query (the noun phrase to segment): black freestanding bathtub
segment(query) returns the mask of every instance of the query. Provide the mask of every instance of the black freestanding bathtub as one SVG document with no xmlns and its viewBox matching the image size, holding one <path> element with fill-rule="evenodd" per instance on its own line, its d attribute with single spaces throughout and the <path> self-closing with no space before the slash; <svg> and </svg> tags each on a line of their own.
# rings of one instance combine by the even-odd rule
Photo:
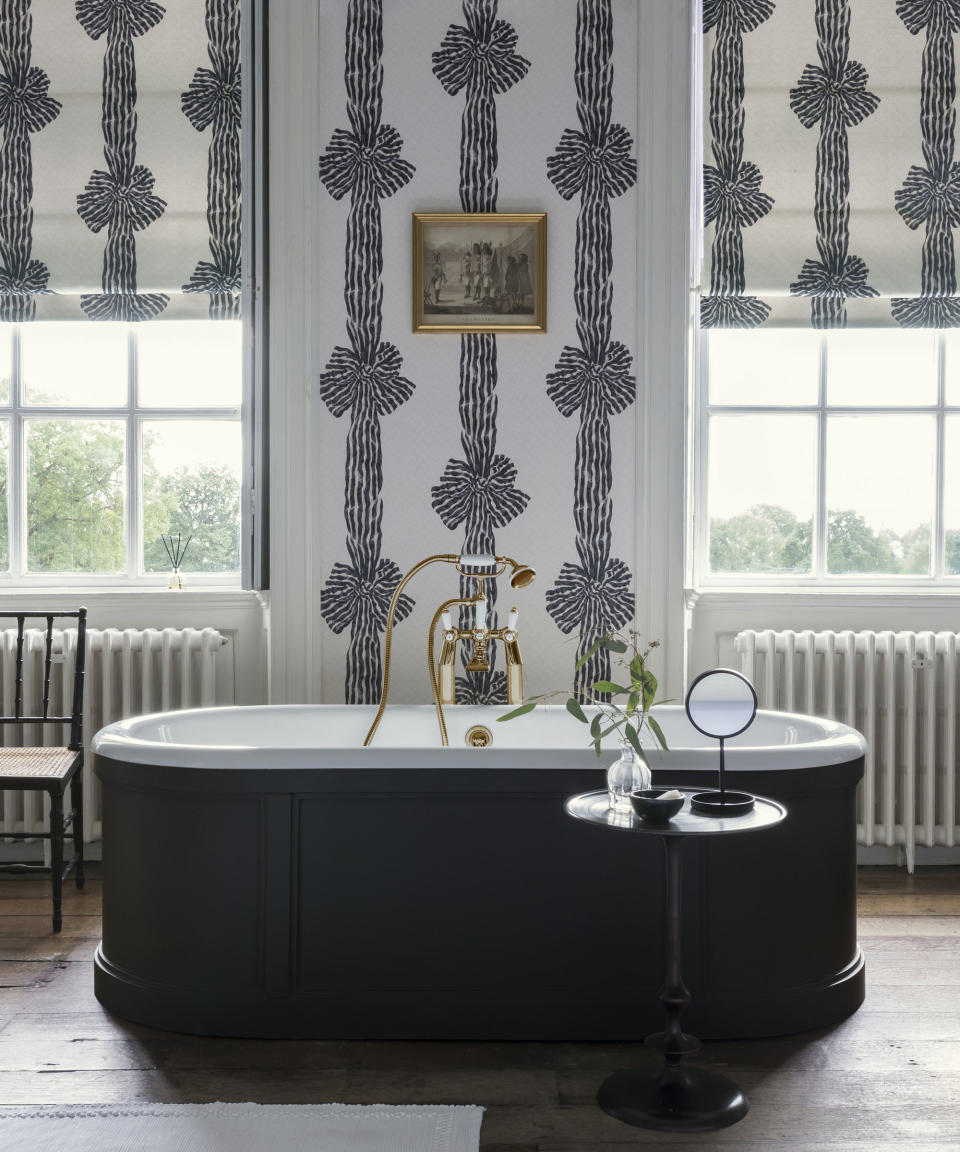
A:
<svg viewBox="0 0 960 1152">
<path fill-rule="evenodd" d="M 495 723 L 502 709 L 464 706 L 447 710 L 451 748 L 440 748 L 432 708 L 390 708 L 372 748 L 360 747 L 373 709 L 323 706 L 214 709 L 152 716 L 113 724 L 96 735 L 93 757 L 103 796 L 103 938 L 95 959 L 95 992 L 105 1007 L 131 1020 L 181 1032 L 256 1037 L 593 1040 L 641 1038 L 663 1022 L 656 994 L 663 977 L 663 852 L 660 840 L 587 828 L 563 814 L 565 796 L 605 786 L 603 768 L 614 757 L 578 747 L 585 730 L 558 707 L 506 724 Z M 728 786 L 776 798 L 789 808 L 786 821 L 767 832 L 689 840 L 685 848 L 683 974 L 694 996 L 683 1023 L 702 1038 L 769 1036 L 824 1026 L 852 1013 L 864 999 L 864 963 L 855 935 L 855 791 L 863 769 L 863 737 L 841 724 L 761 711 L 753 728 L 727 745 Z M 689 726 L 680 707 L 657 710 L 672 751 L 652 756 L 657 782 L 713 787 L 717 752 Z M 492 747 L 466 747 L 464 735 L 477 724 L 492 731 Z"/>
</svg>

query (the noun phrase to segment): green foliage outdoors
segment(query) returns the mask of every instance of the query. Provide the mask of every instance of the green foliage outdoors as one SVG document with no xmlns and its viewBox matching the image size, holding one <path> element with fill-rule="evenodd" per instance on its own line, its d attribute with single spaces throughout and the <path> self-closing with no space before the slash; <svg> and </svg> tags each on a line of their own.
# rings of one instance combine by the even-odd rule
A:
<svg viewBox="0 0 960 1152">
<path fill-rule="evenodd" d="M 26 504 L 27 566 L 32 572 L 119 572 L 125 567 L 124 528 L 124 447 L 116 425 L 108 422 L 82 422 L 51 420 L 31 420 L 27 440 L 27 489 Z"/>
<path fill-rule="evenodd" d="M 744 513 L 727 519 L 712 519 L 710 526 L 710 566 L 714 573 L 805 574 L 811 571 L 812 543 L 812 520 L 798 520 L 789 510 L 775 505 L 757 504 Z M 920 575 L 928 573 L 931 543 L 929 526 L 921 525 L 898 536 L 890 530 L 874 531 L 859 513 L 847 510 L 829 513 L 827 528 L 827 570 L 833 574 L 866 574 Z M 960 573 L 960 531 L 951 530 L 946 533 L 946 571 L 950 574 Z"/>
<path fill-rule="evenodd" d="M 239 565 L 240 485 L 228 468 L 221 466 L 203 466 L 190 470 L 181 467 L 172 475 L 159 476 L 144 464 L 144 563 L 146 572 L 169 571 L 170 563 L 160 538 L 161 533 L 179 535 L 184 543 L 191 537 L 181 569 L 186 572 L 208 571 L 213 572 L 238 571 Z"/>
<path fill-rule="evenodd" d="M 122 433 L 115 421 L 31 420 L 27 438 L 26 528 L 28 569 L 37 572 L 121 572 L 125 569 L 124 510 L 125 469 Z M 160 475 L 151 460 L 151 437 L 146 435 L 143 446 L 143 499 L 145 571 L 167 571 L 170 566 L 160 539 L 161 533 L 181 533 L 184 541 L 193 536 L 182 570 L 227 572 L 239 569 L 240 490 L 237 479 L 226 467 L 203 465 L 179 469 L 171 475 Z M 7 453 L 5 436 L 0 444 L 0 510 L 7 509 Z M 0 514 L 0 570 L 9 567 L 8 523 Z"/>
</svg>

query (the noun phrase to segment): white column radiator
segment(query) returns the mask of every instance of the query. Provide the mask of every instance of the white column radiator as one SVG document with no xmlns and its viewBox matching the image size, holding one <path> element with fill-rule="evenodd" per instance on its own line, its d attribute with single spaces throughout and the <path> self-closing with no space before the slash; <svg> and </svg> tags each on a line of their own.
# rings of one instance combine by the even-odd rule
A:
<svg viewBox="0 0 960 1152">
<path fill-rule="evenodd" d="M 215 628 L 115 629 L 88 629 L 85 668 L 83 724 L 85 750 L 84 771 L 84 840 L 99 840 L 101 833 L 100 797 L 89 754 L 90 741 L 98 729 L 115 720 L 156 711 L 211 706 L 217 702 L 217 653 L 228 640 Z M 0 841 L 5 831 L 43 831 L 45 826 L 45 794 L 15 790 L 0 791 Z M 51 711 L 69 714 L 76 652 L 76 629 L 54 630 Z M 30 628 L 24 633 L 24 710 L 37 714 L 42 690 L 44 631 Z M 4 629 L 0 631 L 0 693 L 4 714 L 13 715 L 17 629 Z M 69 738 L 68 726 L 46 726 L 24 724 L 22 738 L 16 725 L 4 725 L 2 736 L 7 744 L 66 744 Z"/>
<path fill-rule="evenodd" d="M 858 837 L 861 845 L 902 846 L 909 871 L 913 872 L 916 847 L 954 846 L 960 842 L 960 813 L 958 809 L 958 650 L 960 635 L 954 633 L 870 631 L 802 632 L 765 630 L 739 632 L 735 642 L 742 672 L 755 684 L 761 707 L 813 714 L 847 723 L 860 731 L 869 743 L 858 803 Z"/>
</svg>

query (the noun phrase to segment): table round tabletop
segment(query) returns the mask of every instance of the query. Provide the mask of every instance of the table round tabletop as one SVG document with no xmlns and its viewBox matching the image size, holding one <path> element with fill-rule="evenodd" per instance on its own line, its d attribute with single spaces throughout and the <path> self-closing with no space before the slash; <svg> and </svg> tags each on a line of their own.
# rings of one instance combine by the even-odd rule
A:
<svg viewBox="0 0 960 1152">
<path fill-rule="evenodd" d="M 703 789 L 678 789 L 684 793 L 684 807 L 667 822 L 655 822 L 632 813 L 615 811 L 609 807 L 608 792 L 604 790 L 574 795 L 565 800 L 565 809 L 568 815 L 591 825 L 644 834 L 654 834 L 662 836 L 696 836 L 757 831 L 776 826 L 787 816 L 786 808 L 776 801 L 756 795 L 754 807 L 746 813 L 722 817 L 691 811 L 689 798 Z"/>
</svg>

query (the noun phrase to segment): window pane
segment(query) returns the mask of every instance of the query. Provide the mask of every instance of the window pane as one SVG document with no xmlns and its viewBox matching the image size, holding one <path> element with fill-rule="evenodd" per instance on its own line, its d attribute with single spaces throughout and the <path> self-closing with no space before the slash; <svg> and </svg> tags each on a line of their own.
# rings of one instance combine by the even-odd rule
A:
<svg viewBox="0 0 960 1152">
<path fill-rule="evenodd" d="M 712 416 L 709 427 L 709 461 L 710 567 L 713 572 L 805 574 L 811 572 L 813 515 L 815 506 L 817 421 L 815 415 L 781 415 Z"/>
<path fill-rule="evenodd" d="M 9 450 L 9 420 L 0 421 L 0 570 L 9 571 L 10 564 L 9 555 L 8 496 Z"/>
<path fill-rule="evenodd" d="M 139 401 L 141 405 L 151 407 L 239 407 L 242 394 L 242 327 L 239 321 L 166 321 L 161 324 L 142 325 L 137 329 Z"/>
<path fill-rule="evenodd" d="M 37 420 L 26 421 L 27 484 L 26 501 L 27 535 L 27 568 L 32 572 L 88 572 L 111 573 L 124 571 L 126 560 L 124 539 L 125 427 L 122 421 Z"/>
<path fill-rule="evenodd" d="M 182 545 L 187 545 L 181 570 L 188 572 L 239 572 L 241 449 L 241 427 L 239 421 L 169 421 L 153 420 L 142 423 L 144 538 L 144 571 L 152 572 L 170 571 L 171 564 L 161 539 L 162 534 L 180 535 Z"/>
<path fill-rule="evenodd" d="M 818 403 L 820 333 L 809 331 L 772 329 L 765 331 L 710 331 L 708 338 L 709 380 L 709 399 L 711 404 L 764 405 L 810 405 Z"/>
<path fill-rule="evenodd" d="M 950 575 L 960 575 L 960 416 L 949 416 L 945 422 L 945 461 L 944 518 L 945 540 L 945 574 Z"/>
<path fill-rule="evenodd" d="M 0 324 L 0 405 L 9 405 L 11 401 L 12 342 L 14 328 L 13 324 Z"/>
<path fill-rule="evenodd" d="M 838 406 L 880 406 L 932 405 L 937 402 L 937 339 L 934 331 L 907 331 L 896 329 L 861 329 L 829 333 L 827 340 L 827 404 Z"/>
<path fill-rule="evenodd" d="M 945 401 L 947 405 L 960 406 L 960 332 L 951 330 L 941 333 L 945 346 Z"/>
<path fill-rule="evenodd" d="M 930 572 L 930 535 L 935 485 L 936 420 L 933 416 L 872 415 L 829 417 L 826 440 L 828 535 L 828 571 L 833 574 L 865 574 L 876 573 L 924 575 Z"/>
<path fill-rule="evenodd" d="M 36 322 L 20 326 L 21 362 L 25 403 L 36 405 L 104 407 L 126 404 L 128 372 L 128 327 L 123 324 L 104 322 Z"/>
</svg>

